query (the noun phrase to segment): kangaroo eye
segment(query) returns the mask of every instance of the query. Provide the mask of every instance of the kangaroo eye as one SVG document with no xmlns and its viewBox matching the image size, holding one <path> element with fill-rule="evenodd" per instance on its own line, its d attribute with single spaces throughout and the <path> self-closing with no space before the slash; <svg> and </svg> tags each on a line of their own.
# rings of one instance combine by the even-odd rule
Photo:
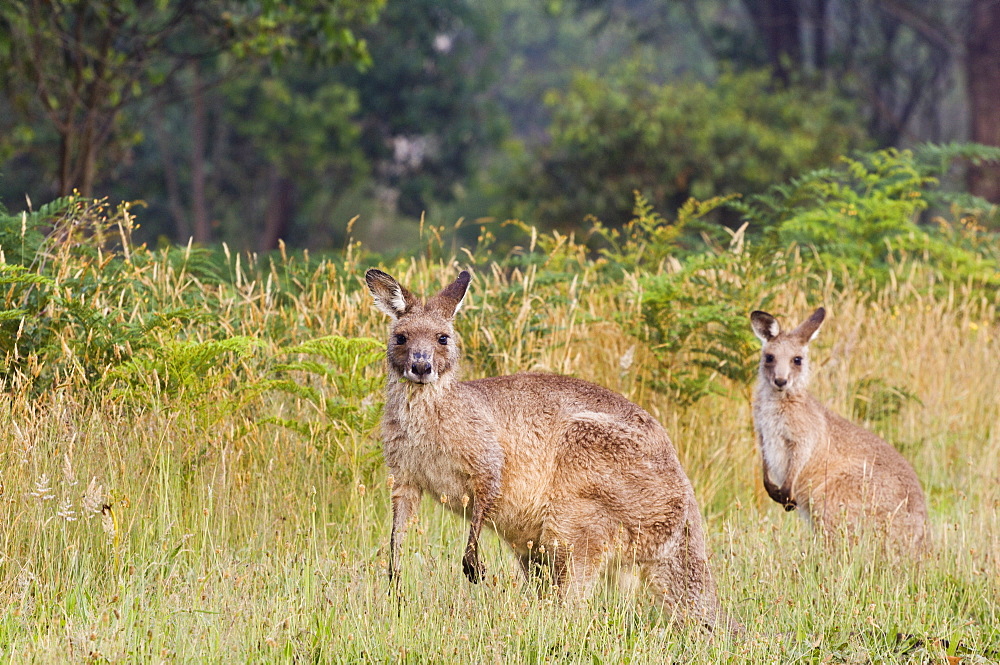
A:
<svg viewBox="0 0 1000 665">
<path fill-rule="evenodd" d="M 441 334 L 438 339 L 438 343 L 441 345 L 447 345 L 449 340 L 449 338 L 447 335 Z"/>
<path fill-rule="evenodd" d="M 765 359 L 765 363 L 769 364 L 774 362 L 775 359 L 773 354 L 765 354 L 764 359 Z"/>
<path fill-rule="evenodd" d="M 795 365 L 800 366 L 802 365 L 803 358 L 801 356 L 797 356 L 793 358 L 793 361 Z"/>
<path fill-rule="evenodd" d="M 395 343 L 398 345 L 405 345 L 407 341 L 407 339 L 405 335 L 401 334 L 397 334 L 395 337 Z"/>
</svg>

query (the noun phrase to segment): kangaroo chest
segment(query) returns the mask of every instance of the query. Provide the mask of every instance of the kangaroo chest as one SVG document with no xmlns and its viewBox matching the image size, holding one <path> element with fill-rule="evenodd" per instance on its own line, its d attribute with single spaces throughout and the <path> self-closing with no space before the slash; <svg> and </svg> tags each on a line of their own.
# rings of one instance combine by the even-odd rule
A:
<svg viewBox="0 0 1000 665">
<path fill-rule="evenodd" d="M 783 485 L 790 475 L 793 479 L 804 463 L 809 451 L 809 434 L 801 431 L 802 428 L 787 405 L 777 400 L 758 400 L 754 407 L 754 422 L 761 454 L 770 479 L 775 485 Z"/>
<path fill-rule="evenodd" d="M 387 403 L 383 426 L 386 462 L 393 474 L 400 480 L 414 484 L 438 499 L 450 504 L 454 501 L 461 505 L 462 497 L 472 495 L 469 481 L 470 473 L 460 454 L 462 439 L 471 436 L 462 426 L 447 422 L 437 405 L 427 400 L 413 399 L 392 404 L 392 399 Z"/>
</svg>

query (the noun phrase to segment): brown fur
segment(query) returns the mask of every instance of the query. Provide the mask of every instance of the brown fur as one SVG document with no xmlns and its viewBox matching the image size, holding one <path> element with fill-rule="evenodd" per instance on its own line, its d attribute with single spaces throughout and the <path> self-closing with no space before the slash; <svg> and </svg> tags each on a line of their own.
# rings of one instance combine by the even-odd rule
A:
<svg viewBox="0 0 1000 665">
<path fill-rule="evenodd" d="M 808 344 L 816 336 L 826 312 L 820 308 L 796 329 L 784 333 L 775 318 L 766 312 L 756 311 L 750 314 L 753 330 L 763 344 L 753 409 L 757 442 L 762 456 L 764 485 L 769 496 L 788 510 L 796 509 L 828 538 L 857 533 L 861 528 L 874 527 L 884 532 L 891 544 L 907 549 L 923 549 L 927 536 L 927 513 L 924 495 L 914 470 L 898 451 L 876 435 L 858 426 L 821 405 L 807 390 L 809 377 Z"/>
<path fill-rule="evenodd" d="M 383 423 L 384 455 L 393 478 L 390 577 L 398 576 L 401 540 L 424 491 L 472 521 L 462 567 L 474 584 L 485 574 L 477 552 L 482 526 L 491 526 L 513 549 L 526 576 L 547 568 L 561 592 L 585 596 L 608 563 L 638 568 L 669 610 L 715 625 L 720 612 L 709 566 L 699 510 L 691 487 L 665 430 L 647 412 L 614 392 L 581 380 L 559 375 L 526 373 L 467 381 L 458 380 L 459 355 L 452 321 L 471 279 L 467 272 L 424 304 L 385 273 L 372 269 L 365 276 L 377 306 L 394 319 L 389 333 L 387 355 L 388 382 Z"/>
</svg>

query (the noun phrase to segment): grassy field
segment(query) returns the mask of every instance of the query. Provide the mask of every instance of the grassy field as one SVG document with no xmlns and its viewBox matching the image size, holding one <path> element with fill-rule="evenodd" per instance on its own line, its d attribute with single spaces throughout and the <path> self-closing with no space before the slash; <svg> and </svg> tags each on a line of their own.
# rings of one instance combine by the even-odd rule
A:
<svg viewBox="0 0 1000 665">
<path fill-rule="evenodd" d="M 282 348 L 321 335 L 382 338 L 387 323 L 361 287 L 365 262 L 352 254 L 305 271 L 290 257 L 268 266 L 240 265 L 230 256 L 231 280 L 212 285 L 162 254 L 135 268 L 130 278 L 143 286 L 144 307 L 202 303 L 203 315 L 182 327 L 157 330 L 144 352 L 149 361 L 94 387 L 69 370 L 39 392 L 29 369 L 10 374 L 0 400 L 0 598 L 0 648 L 8 660 L 42 662 L 267 661 L 460 663 L 831 662 L 987 663 L 1000 661 L 1000 343 L 997 302 L 962 284 L 934 284 L 931 271 L 917 262 L 897 267 L 884 287 L 814 275 L 809 290 L 789 282 L 768 309 L 797 320 L 822 301 L 830 314 L 814 346 L 814 393 L 840 412 L 862 414 L 912 462 L 928 496 L 934 552 L 920 561 L 887 561 L 870 541 L 839 551 L 826 550 L 798 520 L 767 499 L 762 490 L 746 387 L 720 381 L 723 390 L 683 407 L 649 380 L 658 358 L 629 322 L 641 319 L 642 271 L 627 271 L 613 289 L 593 262 L 580 258 L 574 271 L 481 266 L 460 316 L 468 378 L 531 369 L 572 374 L 620 391 L 653 413 L 669 430 L 701 504 L 723 604 L 747 627 L 745 636 L 714 635 L 670 623 L 641 592 L 632 598 L 604 589 L 586 606 L 569 606 L 525 586 L 510 555 L 492 533 L 484 542 L 487 583 L 472 587 L 460 572 L 465 526 L 428 498 L 404 546 L 402 603 L 387 596 L 388 494 L 376 429 L 364 414 L 380 393 L 350 392 L 378 381 L 380 363 L 349 367 L 353 380 L 338 395 L 358 409 L 349 417 L 272 385 Z M 252 339 L 243 352 L 212 355 L 184 382 L 182 347 L 171 365 L 157 349 L 180 338 L 194 344 L 235 337 Z M 416 292 L 433 290 L 456 274 L 455 261 L 413 261 L 388 267 Z M 111 318 L 120 310 L 121 294 L 97 290 L 80 297 Z M 336 395 L 335 383 L 301 367 L 282 375 Z M 318 424 L 307 436 L 270 420 Z"/>
</svg>

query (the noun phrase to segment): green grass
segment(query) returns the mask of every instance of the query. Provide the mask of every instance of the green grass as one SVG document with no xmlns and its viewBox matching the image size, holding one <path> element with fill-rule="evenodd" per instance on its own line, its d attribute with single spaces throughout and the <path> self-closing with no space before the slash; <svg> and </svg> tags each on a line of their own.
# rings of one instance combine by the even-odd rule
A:
<svg viewBox="0 0 1000 665">
<path fill-rule="evenodd" d="M 388 492 L 376 429 L 315 428 L 312 438 L 265 421 L 277 418 L 317 423 L 332 413 L 281 390 L 256 390 L 275 378 L 290 378 L 364 406 L 379 396 L 342 393 L 307 371 L 277 372 L 289 345 L 328 334 L 382 338 L 386 324 L 359 284 L 364 266 L 356 255 L 306 268 L 289 258 L 270 266 L 249 266 L 235 283 L 209 287 L 154 257 L 131 276 L 149 305 L 207 303 L 188 326 L 154 331 L 160 345 L 248 336 L 260 342 L 244 355 L 214 357 L 197 389 L 178 387 L 152 370 L 94 388 L 73 373 L 41 393 L 31 391 L 31 370 L 9 374 L 0 404 L 0 647 L 9 661 L 226 662 L 720 663 L 927 663 L 1000 661 L 1000 354 L 996 297 L 957 283 L 942 289 L 920 262 L 898 266 L 888 286 L 874 291 L 821 276 L 781 289 L 772 308 L 781 316 L 800 317 L 821 299 L 831 313 L 814 347 L 814 393 L 841 413 L 880 397 L 871 391 L 884 386 L 908 396 L 869 424 L 911 460 L 928 494 L 934 551 L 919 562 L 886 560 L 876 543 L 865 541 L 841 551 L 824 548 L 801 522 L 768 500 L 762 489 L 745 387 L 720 382 L 721 391 L 681 409 L 648 381 L 655 357 L 631 326 L 640 314 L 642 272 L 627 273 L 614 289 L 599 274 L 599 267 L 569 250 L 558 260 L 577 269 L 542 267 L 480 269 L 459 323 L 466 351 L 466 377 L 536 368 L 573 374 L 623 392 L 659 418 L 671 434 L 702 507 L 722 602 L 747 628 L 743 636 L 711 635 L 663 616 L 649 597 L 602 589 L 588 604 L 568 605 L 521 580 L 515 563 L 495 535 L 485 537 L 486 583 L 472 587 L 460 573 L 466 526 L 428 498 L 404 546 L 401 600 L 387 594 Z M 393 272 L 416 290 L 434 289 L 454 274 L 449 264 L 423 260 L 395 266 Z M 96 290 L 89 303 L 113 309 L 116 295 Z M 377 363 L 362 372 L 365 381 L 380 373 Z"/>
<path fill-rule="evenodd" d="M 587 606 L 564 606 L 545 592 L 526 588 L 507 553 L 495 538 L 486 539 L 487 584 L 470 586 L 459 571 L 465 525 L 428 499 L 406 544 L 401 603 L 387 596 L 386 561 L 388 492 L 384 482 L 367 486 L 336 481 L 323 457 L 284 432 L 262 431 L 241 445 L 191 428 L 184 418 L 166 410 L 132 420 L 109 404 L 86 408 L 65 399 L 32 412 L 26 403 L 8 399 L 0 424 L 9 434 L 4 462 L 3 573 L 6 611 L 0 620 L 0 642 L 14 660 L 56 661 L 71 658 L 118 661 L 190 660 L 364 662 L 893 662 L 939 662 L 957 651 L 968 662 L 995 662 L 1000 644 L 997 572 L 998 535 L 993 511 L 964 492 L 931 503 L 935 548 L 929 559 L 903 565 L 882 559 L 870 542 L 840 553 L 825 550 L 797 520 L 753 499 L 753 487 L 736 489 L 737 502 L 709 520 L 714 566 L 724 602 L 746 626 L 747 635 L 735 638 L 672 625 L 645 597 L 631 598 L 603 590 Z M 90 477 L 105 485 L 112 515 L 88 511 L 83 500 Z M 65 502 L 73 506 L 75 520 L 66 517 Z"/>
</svg>

